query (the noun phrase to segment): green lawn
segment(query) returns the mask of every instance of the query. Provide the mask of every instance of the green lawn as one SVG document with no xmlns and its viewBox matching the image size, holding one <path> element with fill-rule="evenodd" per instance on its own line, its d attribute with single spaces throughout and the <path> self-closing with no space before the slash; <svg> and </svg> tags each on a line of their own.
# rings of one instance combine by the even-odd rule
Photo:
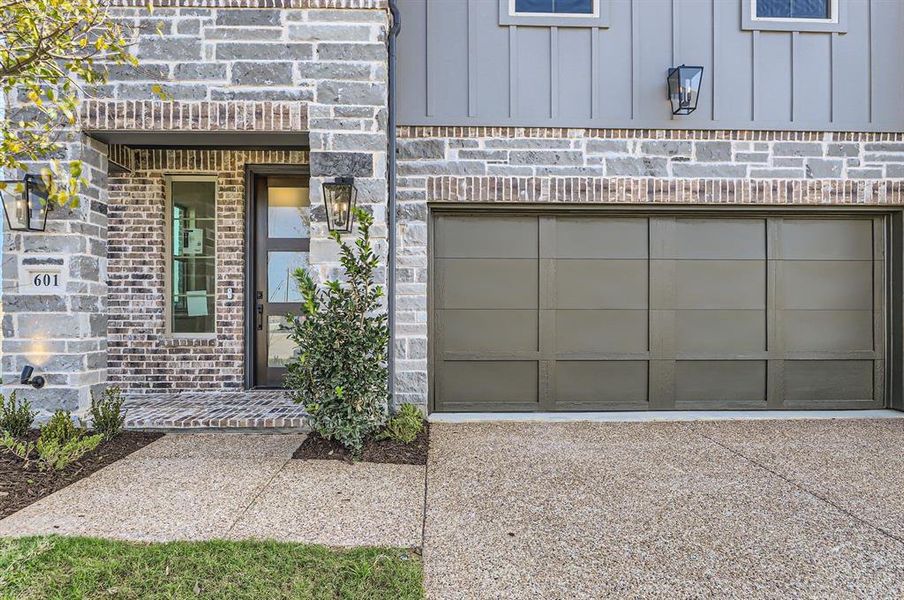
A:
<svg viewBox="0 0 904 600">
<path fill-rule="evenodd" d="M 0 599 L 87 598 L 207 598 L 228 599 L 243 598 L 266 599 L 276 598 L 331 599 L 404 599 L 423 598 L 421 562 L 418 554 L 409 550 L 371 548 L 339 550 L 316 546 L 270 542 L 177 542 L 162 544 L 148 544 L 50 536 L 19 539 L 0 539 Z"/>
</svg>

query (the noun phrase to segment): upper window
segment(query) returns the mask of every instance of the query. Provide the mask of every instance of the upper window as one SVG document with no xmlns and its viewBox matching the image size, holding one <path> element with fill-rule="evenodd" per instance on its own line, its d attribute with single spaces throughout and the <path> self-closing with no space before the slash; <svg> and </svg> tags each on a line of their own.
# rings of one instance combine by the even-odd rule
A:
<svg viewBox="0 0 904 600">
<path fill-rule="evenodd" d="M 215 334 L 216 313 L 216 178 L 209 176 L 168 176 L 167 181 L 167 203 L 166 208 L 167 230 L 167 333 L 177 336 L 206 337 Z"/>
<path fill-rule="evenodd" d="M 749 30 L 799 31 L 813 32 L 846 32 L 846 0 L 743 0 L 743 28 Z"/>
<path fill-rule="evenodd" d="M 609 15 L 609 0 L 499 0 L 500 18 L 500 25 L 546 26 L 571 27 L 608 27 Z"/>
</svg>

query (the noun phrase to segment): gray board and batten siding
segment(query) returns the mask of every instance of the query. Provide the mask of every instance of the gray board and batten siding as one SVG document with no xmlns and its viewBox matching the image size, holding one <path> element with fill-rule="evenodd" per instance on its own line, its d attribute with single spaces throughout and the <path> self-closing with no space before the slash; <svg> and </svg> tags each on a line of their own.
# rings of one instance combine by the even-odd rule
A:
<svg viewBox="0 0 904 600">
<path fill-rule="evenodd" d="M 398 119 L 400 125 L 429 125 L 636 128 L 820 130 L 825 131 L 896 131 L 904 129 L 904 34 L 904 3 L 900 0 L 838 0 L 846 5 L 846 32 L 753 31 L 742 28 L 742 0 L 609 0 L 609 27 L 569 27 L 501 25 L 499 0 L 399 0 L 404 26 L 399 38 Z M 699 109 L 688 117 L 672 117 L 666 97 L 666 69 L 681 63 L 705 66 Z"/>
<path fill-rule="evenodd" d="M 885 407 L 886 367 L 886 217 L 852 212 L 843 215 L 766 213 L 727 216 L 723 213 L 700 215 L 653 212 L 618 215 L 539 211 L 476 212 L 434 210 L 432 264 L 433 409 L 439 411 L 561 411 L 714 409 L 852 409 Z"/>
</svg>

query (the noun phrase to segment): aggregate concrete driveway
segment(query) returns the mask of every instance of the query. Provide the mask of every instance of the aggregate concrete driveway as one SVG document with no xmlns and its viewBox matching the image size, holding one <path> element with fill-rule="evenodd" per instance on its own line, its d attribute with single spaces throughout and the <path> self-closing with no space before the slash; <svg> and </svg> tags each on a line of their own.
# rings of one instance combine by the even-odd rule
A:
<svg viewBox="0 0 904 600">
<path fill-rule="evenodd" d="M 881 420 L 759 421 L 677 423 L 514 423 L 433 425 L 428 469 L 424 551 L 426 587 L 431 599 L 504 598 L 698 597 L 779 598 L 904 597 L 904 419 Z"/>
</svg>

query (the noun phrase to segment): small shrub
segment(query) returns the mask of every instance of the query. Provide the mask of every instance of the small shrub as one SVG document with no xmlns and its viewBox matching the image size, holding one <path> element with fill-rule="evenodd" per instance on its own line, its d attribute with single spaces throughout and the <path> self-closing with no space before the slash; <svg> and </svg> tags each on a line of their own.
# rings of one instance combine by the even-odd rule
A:
<svg viewBox="0 0 904 600">
<path fill-rule="evenodd" d="M 89 452 L 94 451 L 103 440 L 103 435 L 99 434 L 84 436 L 80 432 L 77 437 L 62 443 L 51 435 L 46 438 L 42 435 L 38 440 L 36 446 L 41 468 L 45 470 L 62 470 Z"/>
<path fill-rule="evenodd" d="M 40 434 L 39 438 L 45 442 L 54 441 L 60 445 L 64 445 L 68 442 L 81 436 L 81 431 L 74 423 L 70 412 L 61 410 L 57 410 L 52 416 L 51 419 L 40 428 Z"/>
<path fill-rule="evenodd" d="M 330 237 L 340 245 L 340 259 L 345 275 L 345 281 L 327 281 L 323 288 L 319 288 L 304 269 L 297 269 L 294 275 L 302 295 L 302 318 L 294 319 L 290 337 L 300 350 L 287 365 L 286 385 L 291 391 L 294 401 L 305 405 L 312 429 L 324 438 L 338 441 L 355 455 L 359 455 L 366 440 L 383 427 L 387 417 L 388 393 L 387 384 L 388 374 L 386 360 L 389 335 L 385 311 L 381 311 L 382 288 L 374 283 L 374 274 L 379 262 L 370 242 L 370 229 L 374 218 L 359 208 L 354 213 L 358 221 L 360 234 L 353 247 L 342 241 L 338 233 L 333 232 Z"/>
<path fill-rule="evenodd" d="M 424 421 L 423 414 L 417 406 L 409 403 L 405 403 L 400 406 L 396 414 L 390 418 L 385 427 L 376 437 L 381 440 L 390 439 L 398 442 L 409 443 L 413 442 L 424 427 Z"/>
<path fill-rule="evenodd" d="M 19 458 L 20 460 L 24 461 L 27 466 L 30 461 L 31 455 L 35 448 L 35 444 L 31 442 L 17 440 L 9 431 L 3 431 L 0 437 L 0 446 L 8 452 Z"/>
<path fill-rule="evenodd" d="M 16 398 L 16 393 L 12 392 L 7 399 L 0 393 L 0 431 L 7 432 L 14 437 L 24 437 L 32 426 L 36 412 L 32 411 L 30 403 L 26 400 L 19 402 Z"/>
<path fill-rule="evenodd" d="M 90 411 L 92 426 L 95 432 L 101 434 L 105 440 L 110 440 L 122 431 L 125 420 L 125 414 L 122 410 L 123 400 L 121 388 L 117 387 L 107 387 L 99 399 L 92 394 Z"/>
</svg>

